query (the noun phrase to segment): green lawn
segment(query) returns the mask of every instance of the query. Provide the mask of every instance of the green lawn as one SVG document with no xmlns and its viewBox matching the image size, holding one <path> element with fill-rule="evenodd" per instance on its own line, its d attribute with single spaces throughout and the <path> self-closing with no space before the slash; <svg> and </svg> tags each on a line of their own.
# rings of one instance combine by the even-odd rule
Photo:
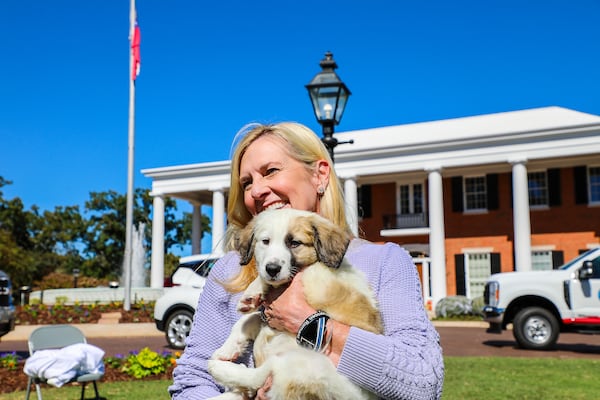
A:
<svg viewBox="0 0 600 400">
<path fill-rule="evenodd" d="M 457 357 L 445 357 L 446 375 L 443 400 L 478 400 L 513 399 L 524 400 L 533 399 L 588 400 L 600 398 L 600 360 L 565 359 L 549 358 Z M 114 383 L 99 383 L 100 396 L 109 400 L 128 400 L 169 399 L 166 390 L 171 381 L 133 381 Z M 60 400 L 79 399 L 79 388 L 75 387 L 56 389 L 43 386 L 43 396 L 44 400 Z M 0 396 L 4 400 L 22 400 L 25 392 L 17 392 Z M 93 397 L 93 388 L 88 386 L 86 399 Z M 30 398 L 35 399 L 35 392 Z"/>
<path fill-rule="evenodd" d="M 488 400 L 503 399 L 511 399 L 526 400 L 531 399 L 590 400 L 600 398 L 600 360 L 581 359 L 535 358 L 473 357 L 445 357 L 446 373 L 443 400 L 468 399 L 484 399 Z"/>
</svg>

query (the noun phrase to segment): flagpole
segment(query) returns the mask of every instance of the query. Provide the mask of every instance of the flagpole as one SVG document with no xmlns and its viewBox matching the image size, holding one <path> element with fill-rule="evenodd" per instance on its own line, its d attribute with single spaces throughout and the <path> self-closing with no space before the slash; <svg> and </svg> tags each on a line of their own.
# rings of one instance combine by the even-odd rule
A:
<svg viewBox="0 0 600 400">
<path fill-rule="evenodd" d="M 126 212 L 126 230 L 124 264 L 124 302 L 123 307 L 125 311 L 131 310 L 131 288 L 132 266 L 132 238 L 133 218 L 134 188 L 134 165 L 135 131 L 135 82 L 133 72 L 135 59 L 130 47 L 129 78 L 129 111 L 128 134 L 128 170 L 127 189 Z M 136 18 L 136 13 L 135 0 L 130 0 L 130 42 L 133 41 Z"/>
</svg>

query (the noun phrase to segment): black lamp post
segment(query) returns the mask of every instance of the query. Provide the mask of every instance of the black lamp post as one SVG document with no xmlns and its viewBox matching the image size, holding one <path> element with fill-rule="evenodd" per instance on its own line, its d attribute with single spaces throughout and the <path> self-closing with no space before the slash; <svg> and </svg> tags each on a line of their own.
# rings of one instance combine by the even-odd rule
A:
<svg viewBox="0 0 600 400">
<path fill-rule="evenodd" d="M 77 288 L 78 279 L 80 272 L 81 271 L 77 268 L 74 268 L 72 271 L 73 275 L 73 279 L 74 279 L 73 283 L 73 287 L 76 288 Z"/>
<path fill-rule="evenodd" d="M 322 140 L 328 150 L 333 162 L 334 160 L 334 149 L 338 144 L 347 143 L 353 143 L 352 140 L 345 142 L 340 142 L 333 136 L 334 130 L 334 126 L 339 124 L 343 114 L 348 98 L 351 93 L 347 87 L 340 79 L 334 71 L 337 67 L 336 63 L 331 52 L 327 52 L 324 59 L 319 63 L 322 69 L 305 87 L 307 87 L 317 121 L 321 124 L 323 131 L 323 136 Z"/>
</svg>

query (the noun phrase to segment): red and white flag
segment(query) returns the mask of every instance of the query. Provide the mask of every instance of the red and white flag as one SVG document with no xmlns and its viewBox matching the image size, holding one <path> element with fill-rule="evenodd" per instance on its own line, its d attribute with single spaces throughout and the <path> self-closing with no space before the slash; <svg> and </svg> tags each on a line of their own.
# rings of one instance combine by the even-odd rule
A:
<svg viewBox="0 0 600 400">
<path fill-rule="evenodd" d="M 132 65 L 131 78 L 132 80 L 136 80 L 136 77 L 140 74 L 141 60 L 140 50 L 141 34 L 140 29 L 136 19 L 131 40 L 131 46 L 133 61 Z"/>
</svg>

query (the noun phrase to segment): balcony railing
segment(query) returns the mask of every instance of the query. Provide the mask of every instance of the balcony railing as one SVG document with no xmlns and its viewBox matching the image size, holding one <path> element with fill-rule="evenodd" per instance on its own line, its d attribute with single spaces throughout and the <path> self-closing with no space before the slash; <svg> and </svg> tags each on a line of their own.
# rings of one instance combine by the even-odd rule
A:
<svg viewBox="0 0 600 400">
<path fill-rule="evenodd" d="M 413 228 L 428 227 L 428 219 L 426 213 L 414 213 L 410 214 L 389 214 L 383 216 L 383 229 L 400 229 Z"/>
</svg>

